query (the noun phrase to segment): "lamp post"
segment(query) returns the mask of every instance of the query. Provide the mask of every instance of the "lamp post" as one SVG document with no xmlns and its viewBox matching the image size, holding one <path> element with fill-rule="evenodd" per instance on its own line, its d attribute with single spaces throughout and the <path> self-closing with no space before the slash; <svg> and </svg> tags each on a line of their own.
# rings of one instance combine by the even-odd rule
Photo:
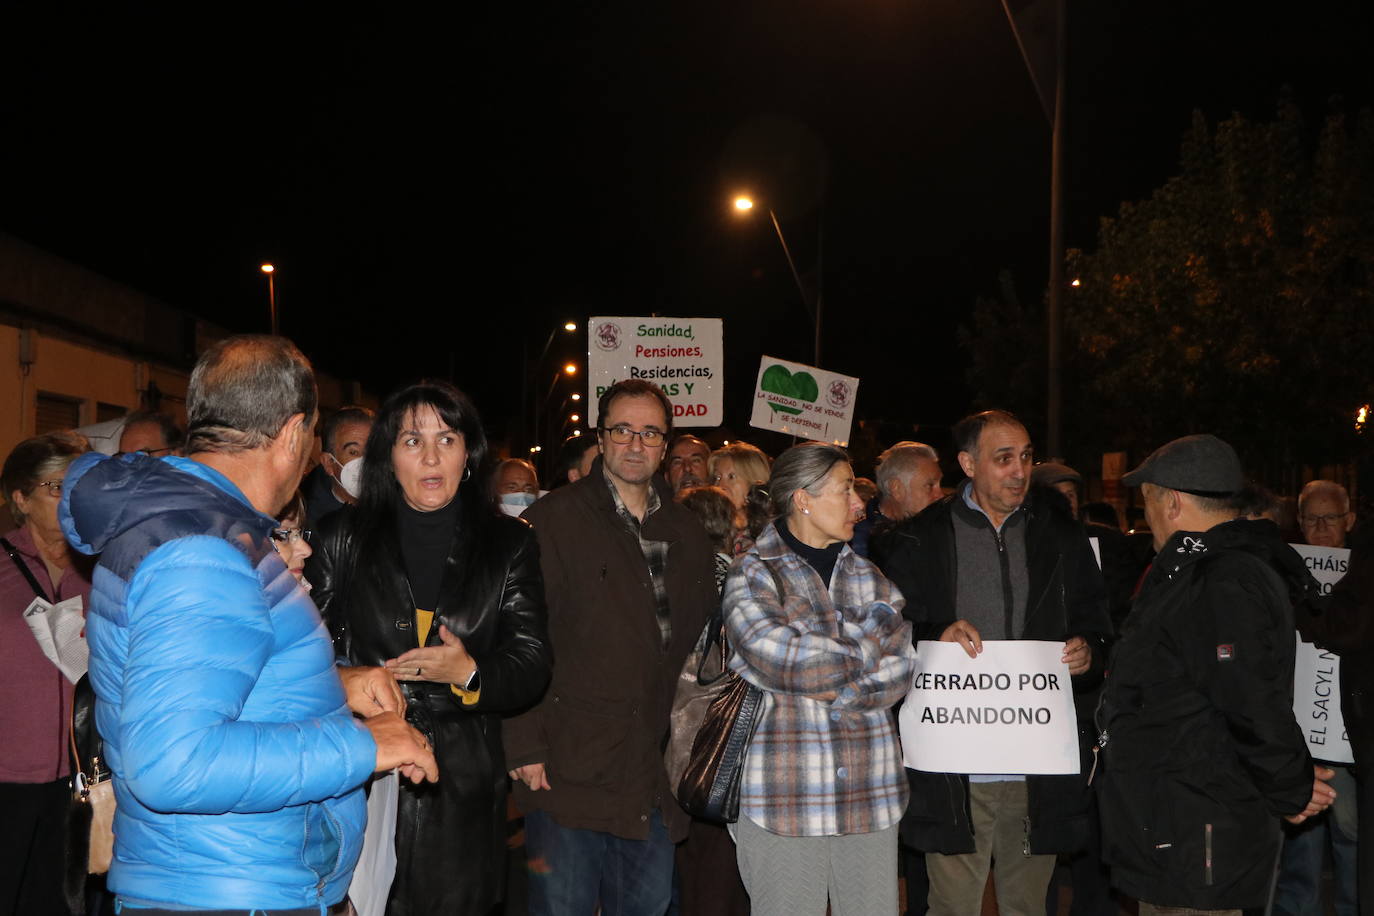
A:
<svg viewBox="0 0 1374 916">
<path fill-rule="evenodd" d="M 560 379 L 575 376 L 578 370 L 576 363 L 568 362 L 554 373 L 545 396 L 537 403 L 534 416 L 535 428 L 535 444 L 542 447 L 543 441 L 540 431 L 544 425 L 541 421 L 545 412 L 545 408 L 553 394 Z M 549 428 L 543 428 L 544 437 L 550 432 Z M 573 400 L 580 400 L 580 395 L 574 393 Z M 559 429 L 561 433 L 562 426 Z"/>
<path fill-rule="evenodd" d="M 814 331 L 814 365 L 819 366 L 821 357 L 822 294 L 818 286 L 814 304 L 811 300 L 801 279 L 786 239 L 774 211 L 769 207 L 768 213 L 792 275 L 804 305 L 813 317 Z M 755 201 L 748 194 L 740 194 L 735 197 L 733 204 L 736 214 L 746 215 L 755 208 Z M 819 245 L 818 247 L 818 272 L 819 270 Z"/>
<path fill-rule="evenodd" d="M 525 411 L 530 411 L 523 427 L 535 444 L 539 444 L 539 412 L 543 402 L 533 402 L 534 392 L 530 390 L 529 381 L 532 377 L 537 377 L 539 369 L 548 354 L 555 337 L 560 330 L 566 333 L 574 333 L 578 327 L 574 321 L 567 321 L 560 326 L 551 329 L 536 359 L 531 363 L 527 358 L 527 350 L 522 359 L 524 369 L 521 380 L 521 409 L 523 417 Z"/>
<path fill-rule="evenodd" d="M 274 275 L 275 269 L 273 263 L 263 263 L 260 268 L 263 273 L 267 276 L 269 291 L 270 325 L 272 335 L 278 335 L 278 322 L 274 286 Z"/>
</svg>

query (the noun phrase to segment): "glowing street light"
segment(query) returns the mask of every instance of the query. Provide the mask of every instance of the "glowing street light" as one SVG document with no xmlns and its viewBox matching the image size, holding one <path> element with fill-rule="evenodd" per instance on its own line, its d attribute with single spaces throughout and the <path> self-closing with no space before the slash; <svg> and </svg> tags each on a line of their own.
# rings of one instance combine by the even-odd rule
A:
<svg viewBox="0 0 1374 916">
<path fill-rule="evenodd" d="M 580 393 L 573 393 L 571 396 L 571 400 L 576 401 L 580 401 L 582 397 Z"/>
<path fill-rule="evenodd" d="M 275 268 L 272 263 L 264 263 L 260 266 L 260 270 L 267 275 L 269 290 L 270 324 L 271 328 L 271 333 L 275 336 L 278 332 L 278 322 L 275 302 L 274 281 L 274 274 Z"/>
<path fill-rule="evenodd" d="M 1072 287 L 1077 288 L 1081 286 L 1081 280 L 1078 278 L 1074 278 L 1069 285 Z"/>
<path fill-rule="evenodd" d="M 789 247 L 773 209 L 769 206 L 768 213 L 775 230 L 803 303 L 807 310 L 812 314 L 814 326 L 814 365 L 820 364 L 822 298 L 818 287 L 814 303 L 808 295 L 797 269 Z M 756 202 L 747 194 L 741 194 L 734 198 L 733 205 L 737 215 L 743 216 L 754 208 Z M 818 256 L 818 274 L 819 272 L 819 254 Z"/>
<path fill-rule="evenodd" d="M 577 325 L 573 322 L 570 321 L 565 323 L 564 330 L 568 332 L 572 332 L 577 329 Z"/>
<path fill-rule="evenodd" d="M 575 375 L 577 371 L 577 365 L 573 363 L 567 363 L 563 368 L 564 373 L 570 376 Z"/>
<path fill-rule="evenodd" d="M 580 417 L 578 414 L 574 413 L 574 414 L 570 415 L 570 420 L 575 423 L 580 421 Z"/>
</svg>

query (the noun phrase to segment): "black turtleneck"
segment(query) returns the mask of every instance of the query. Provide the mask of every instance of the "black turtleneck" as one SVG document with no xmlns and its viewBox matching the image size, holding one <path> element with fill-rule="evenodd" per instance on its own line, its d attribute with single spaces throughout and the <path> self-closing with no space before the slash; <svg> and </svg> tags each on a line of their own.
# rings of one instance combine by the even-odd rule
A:
<svg viewBox="0 0 1374 916">
<path fill-rule="evenodd" d="M 456 495 L 445 507 L 427 512 L 418 511 L 402 500 L 397 503 L 396 521 L 403 562 L 417 609 L 436 611 L 445 564 L 460 518 L 460 501 Z"/>
<path fill-rule="evenodd" d="M 844 542 L 837 542 L 825 548 L 816 548 L 805 544 L 795 537 L 787 526 L 786 518 L 778 519 L 776 528 L 786 544 L 816 570 L 825 583 L 829 587 L 835 565 L 839 554 L 845 546 Z"/>
</svg>

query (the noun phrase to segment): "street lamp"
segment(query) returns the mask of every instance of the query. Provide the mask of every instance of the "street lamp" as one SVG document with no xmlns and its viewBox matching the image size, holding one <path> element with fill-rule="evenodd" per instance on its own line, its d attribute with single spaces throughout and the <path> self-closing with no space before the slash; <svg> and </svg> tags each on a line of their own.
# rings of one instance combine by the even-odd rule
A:
<svg viewBox="0 0 1374 916">
<path fill-rule="evenodd" d="M 560 329 L 566 333 L 573 333 L 579 328 L 575 321 L 567 320 L 561 325 L 551 329 L 535 361 L 529 362 L 522 339 L 522 365 L 524 369 L 521 379 L 521 394 L 522 416 L 528 411 L 528 424 L 524 427 L 534 442 L 539 442 L 539 415 L 542 403 L 533 400 L 537 392 L 530 387 L 530 381 L 537 378 L 544 360 L 548 355 L 554 339 Z"/>
<path fill-rule="evenodd" d="M 814 365 L 820 366 L 821 352 L 822 298 L 819 288 L 813 304 L 807 293 L 780 225 L 773 209 L 769 206 L 768 213 L 804 305 L 812 315 L 814 324 Z M 737 215 L 745 215 L 755 208 L 755 201 L 748 194 L 739 194 L 734 198 L 733 205 Z"/>
<path fill-rule="evenodd" d="M 274 275 L 275 269 L 273 263 L 263 263 L 260 268 L 263 273 L 267 275 L 269 290 L 270 324 L 271 328 L 271 332 L 274 336 L 278 334 L 278 323 L 274 287 Z"/>
</svg>

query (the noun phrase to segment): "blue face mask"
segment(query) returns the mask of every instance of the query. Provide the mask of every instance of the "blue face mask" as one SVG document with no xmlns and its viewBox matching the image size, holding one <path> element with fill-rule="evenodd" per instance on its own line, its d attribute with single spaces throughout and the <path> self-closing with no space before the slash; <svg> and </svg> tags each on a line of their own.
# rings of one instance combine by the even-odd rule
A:
<svg viewBox="0 0 1374 916">
<path fill-rule="evenodd" d="M 536 494 L 525 492 L 503 493 L 500 498 L 500 507 L 506 514 L 518 517 L 522 512 L 536 501 Z"/>
</svg>

